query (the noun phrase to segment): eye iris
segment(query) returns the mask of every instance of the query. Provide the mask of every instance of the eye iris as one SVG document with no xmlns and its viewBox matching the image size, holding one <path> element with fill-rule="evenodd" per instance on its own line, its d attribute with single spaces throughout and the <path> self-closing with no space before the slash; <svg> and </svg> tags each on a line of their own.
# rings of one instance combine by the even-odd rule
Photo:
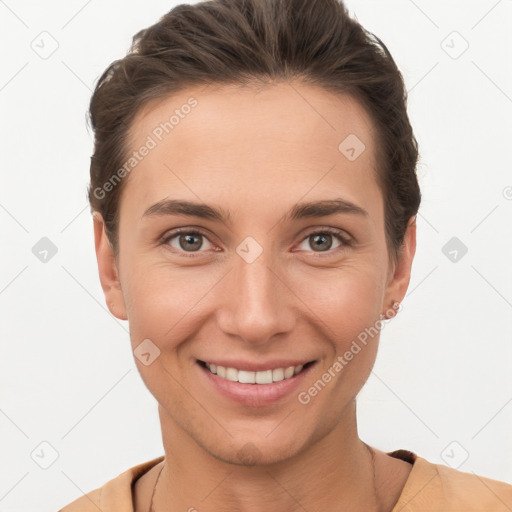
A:
<svg viewBox="0 0 512 512">
<path fill-rule="evenodd" d="M 202 242 L 200 239 L 200 235 L 196 234 L 184 234 L 186 235 L 181 235 L 179 238 L 179 243 L 181 248 L 187 251 L 188 251 L 201 248 Z M 199 241 L 194 244 L 195 243 L 188 243 L 195 238 Z"/>
<path fill-rule="evenodd" d="M 323 247 L 319 247 L 322 251 L 324 250 L 328 250 L 331 248 L 332 244 L 332 235 L 326 234 L 316 234 L 309 237 L 311 238 L 315 241 L 313 245 L 317 243 L 318 240 L 321 243 L 326 241 L 324 240 L 328 240 L 327 248 L 325 245 Z"/>
</svg>

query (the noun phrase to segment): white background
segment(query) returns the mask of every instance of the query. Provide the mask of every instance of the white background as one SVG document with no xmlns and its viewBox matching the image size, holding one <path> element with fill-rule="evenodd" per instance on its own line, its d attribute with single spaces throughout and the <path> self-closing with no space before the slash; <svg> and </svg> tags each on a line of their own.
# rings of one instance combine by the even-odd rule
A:
<svg viewBox="0 0 512 512">
<path fill-rule="evenodd" d="M 2 356 L 0 426 L 1 430 L 0 511 L 56 510 L 135 465 L 163 454 L 156 403 L 141 381 L 131 354 L 127 323 L 118 321 L 107 311 L 97 274 L 91 218 L 86 197 L 92 137 L 85 120 L 89 99 L 96 80 L 111 61 L 124 55 L 136 31 L 152 24 L 178 2 L 165 1 L 77 0 L 44 1 L 0 0 L 0 27 L 2 55 L 0 86 L 2 157 L 1 161 L 0 218 L 2 232 L 0 290 Z M 408 449 L 431 461 L 512 483 L 512 152 L 512 25 L 512 1 L 353 0 L 346 3 L 361 23 L 385 42 L 402 71 L 409 93 L 409 113 L 422 154 L 418 170 L 423 196 L 418 222 L 418 245 L 410 287 L 399 316 L 384 328 L 375 369 L 359 396 L 359 427 L 361 439 L 382 450 Z M 59 250 L 46 264 L 37 259 L 31 248 L 43 237 L 48 237 Z M 454 263 L 441 250 L 453 236 L 468 247 L 468 253 Z M 50 458 L 51 450 L 40 442 L 48 442 L 59 454 L 49 469 L 42 469 L 30 455 L 34 451 Z M 59 46 L 50 57 L 42 59 L 32 48 L 44 36 L 47 48 L 52 44 L 46 30 Z M 463 37 L 470 47 L 455 59 L 464 47 Z"/>
</svg>

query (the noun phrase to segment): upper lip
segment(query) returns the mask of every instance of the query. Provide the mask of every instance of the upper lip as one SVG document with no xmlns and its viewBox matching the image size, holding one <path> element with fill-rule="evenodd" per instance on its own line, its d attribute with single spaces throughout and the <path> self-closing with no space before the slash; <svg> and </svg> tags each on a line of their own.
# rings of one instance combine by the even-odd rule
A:
<svg viewBox="0 0 512 512">
<path fill-rule="evenodd" d="M 291 360 L 292 359 L 284 360 L 274 360 L 266 362 L 260 362 L 237 360 L 229 360 L 231 361 L 215 359 L 204 359 L 200 361 L 218 366 L 235 368 L 235 369 L 255 372 L 267 370 L 272 370 L 280 368 L 287 368 L 293 366 L 307 365 L 306 364 L 314 361 L 313 359 Z"/>
</svg>

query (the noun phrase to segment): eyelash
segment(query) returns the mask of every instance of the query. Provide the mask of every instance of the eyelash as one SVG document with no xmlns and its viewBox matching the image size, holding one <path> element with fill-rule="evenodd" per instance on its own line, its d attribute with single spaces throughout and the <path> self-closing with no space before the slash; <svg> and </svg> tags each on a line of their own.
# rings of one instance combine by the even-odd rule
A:
<svg viewBox="0 0 512 512">
<path fill-rule="evenodd" d="M 343 244 L 339 247 L 325 251 L 328 256 L 338 251 L 341 251 L 352 245 L 351 240 L 341 232 L 334 228 L 323 228 L 316 231 L 313 231 L 307 234 L 301 239 L 301 243 L 308 238 L 314 235 L 324 234 L 328 234 L 332 235 L 340 241 Z M 162 245 L 168 245 L 169 241 L 181 234 L 199 235 L 204 237 L 209 240 L 207 234 L 202 230 L 195 228 L 178 228 L 173 231 L 162 239 L 160 243 Z M 186 253 L 184 250 L 179 253 L 186 257 L 198 257 L 203 251 Z M 317 252 L 312 251 L 317 256 L 322 257 L 322 252 Z"/>
</svg>

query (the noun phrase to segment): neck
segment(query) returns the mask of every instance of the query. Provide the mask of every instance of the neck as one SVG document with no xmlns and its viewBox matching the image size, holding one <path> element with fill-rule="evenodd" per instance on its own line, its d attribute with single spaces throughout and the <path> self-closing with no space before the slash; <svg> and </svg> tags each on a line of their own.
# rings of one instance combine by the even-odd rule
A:
<svg viewBox="0 0 512 512">
<path fill-rule="evenodd" d="M 372 451 L 357 435 L 355 401 L 349 407 L 342 419 L 330 433 L 318 440 L 313 440 L 300 452 L 284 460 L 270 464 L 248 465 L 233 464 L 219 459 L 199 445 L 160 408 L 160 415 L 166 462 L 161 473 L 153 498 L 153 512 L 163 512 L 172 504 L 172 510 L 198 510 L 206 512 L 228 509 L 244 512 L 269 512 L 300 509 L 310 510 L 329 509 L 343 510 L 347 509 L 377 512 L 383 509 L 382 500 L 378 492 L 378 473 Z"/>
</svg>

